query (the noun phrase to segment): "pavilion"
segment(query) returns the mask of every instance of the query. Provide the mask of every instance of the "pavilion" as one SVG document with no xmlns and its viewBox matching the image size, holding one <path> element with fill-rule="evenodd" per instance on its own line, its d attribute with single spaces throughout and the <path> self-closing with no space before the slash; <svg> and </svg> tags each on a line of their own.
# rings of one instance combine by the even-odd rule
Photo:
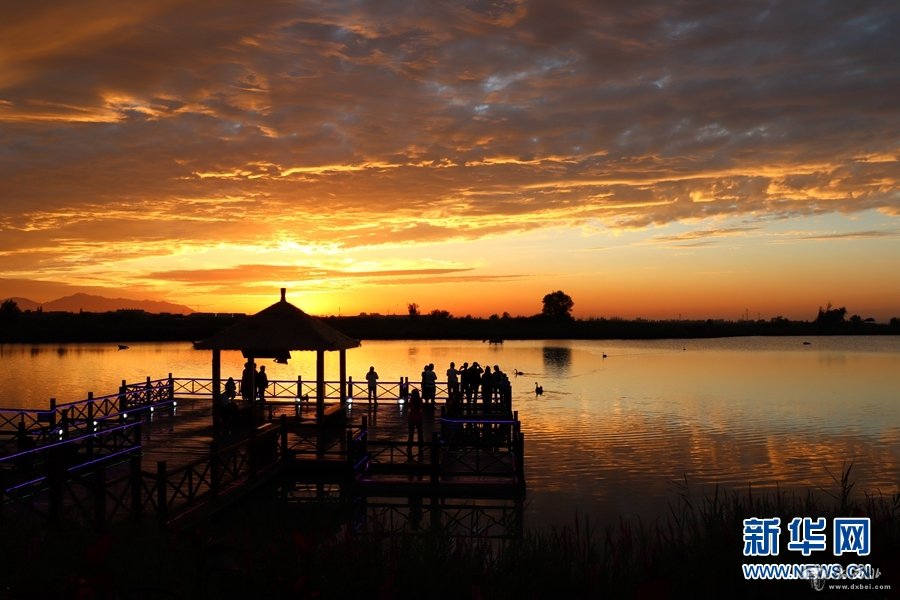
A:
<svg viewBox="0 0 900 600">
<path fill-rule="evenodd" d="M 282 287 L 280 301 L 253 315 L 194 345 L 195 349 L 212 350 L 213 405 L 218 406 L 221 394 L 221 350 L 240 350 L 247 361 L 253 363 L 255 358 L 273 358 L 286 361 L 292 350 L 305 351 L 316 351 L 316 418 L 321 421 L 324 414 L 325 384 L 324 377 L 324 352 L 329 351 L 339 351 L 340 402 L 343 407 L 347 401 L 346 349 L 360 346 L 360 341 L 349 337 L 317 318 L 311 316 L 286 301 L 286 289 Z"/>
</svg>

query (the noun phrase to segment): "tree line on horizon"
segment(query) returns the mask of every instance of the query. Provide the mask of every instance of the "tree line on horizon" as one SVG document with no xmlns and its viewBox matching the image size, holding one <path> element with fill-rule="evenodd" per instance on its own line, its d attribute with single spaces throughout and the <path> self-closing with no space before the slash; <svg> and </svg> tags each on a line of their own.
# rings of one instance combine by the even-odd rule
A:
<svg viewBox="0 0 900 600">
<path fill-rule="evenodd" d="M 747 336 L 900 334 L 900 318 L 892 318 L 889 324 L 878 324 L 854 315 L 846 319 L 847 308 L 820 307 L 815 321 L 792 321 L 780 316 L 767 320 L 726 321 L 721 319 L 691 320 L 660 320 L 609 318 L 576 319 L 570 314 L 575 303 L 569 295 L 559 290 L 544 296 L 542 313 L 530 316 L 492 315 L 486 318 L 454 317 L 448 311 L 435 310 L 423 315 L 416 303 L 410 303 L 408 315 L 383 315 L 362 313 L 356 316 L 327 316 L 320 319 L 355 339 L 460 339 L 492 341 L 520 339 L 661 339 Z M 0 302 L 0 343 L 162 341 L 200 341 L 226 328 L 247 315 L 197 313 L 189 315 L 147 313 L 142 311 L 121 311 L 101 313 L 44 313 L 20 310 L 13 300 Z"/>
</svg>

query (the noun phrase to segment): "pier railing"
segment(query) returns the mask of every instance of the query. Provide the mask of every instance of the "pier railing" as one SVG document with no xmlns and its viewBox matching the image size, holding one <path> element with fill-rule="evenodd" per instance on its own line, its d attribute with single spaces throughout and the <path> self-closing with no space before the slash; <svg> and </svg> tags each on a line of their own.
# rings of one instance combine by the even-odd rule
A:
<svg viewBox="0 0 900 600">
<path fill-rule="evenodd" d="M 53 524 L 74 523 L 96 527 L 127 517 L 138 518 L 147 513 L 154 514 L 161 524 L 169 524 L 278 466 L 285 456 L 284 423 L 267 423 L 255 429 L 246 437 L 222 446 L 213 441 L 208 456 L 170 470 L 165 460 L 157 462 L 155 471 L 144 471 L 141 464 L 141 422 L 137 421 L 0 457 L 0 520 L 36 518 Z"/>
<path fill-rule="evenodd" d="M 433 486 L 450 483 L 466 484 L 505 481 L 523 490 L 525 484 L 524 463 L 524 438 L 516 413 L 512 419 L 506 419 L 488 415 L 472 418 L 440 418 L 440 432 L 434 432 L 431 441 L 372 440 L 368 438 L 365 417 L 359 433 L 347 436 L 347 457 L 352 466 L 352 474 L 361 485 L 376 484 L 384 478 L 399 475 L 415 476 L 418 482 L 424 478 Z"/>
<path fill-rule="evenodd" d="M 126 504 L 117 491 L 122 485 L 122 477 L 108 477 L 108 471 L 118 464 L 128 462 L 140 464 L 141 436 L 141 422 L 136 422 L 81 435 L 0 457 L 0 517 L 11 510 L 18 514 L 29 513 L 57 524 L 61 521 L 92 522 L 101 525 Z M 125 487 L 132 481 L 125 478 Z"/>
<path fill-rule="evenodd" d="M 162 524 L 167 524 L 184 517 L 200 506 L 205 506 L 209 501 L 219 497 L 279 465 L 284 457 L 283 424 L 267 423 L 251 431 L 249 436 L 222 446 L 213 440 L 208 456 L 171 470 L 167 468 L 167 461 L 158 461 L 155 472 L 142 472 L 142 479 L 145 483 L 146 507 L 153 510 Z"/>
<path fill-rule="evenodd" d="M 178 400 L 211 401 L 213 394 L 213 381 L 207 378 L 175 378 L 171 374 L 166 378 L 153 380 L 149 376 L 144 381 L 129 384 L 123 381 L 117 393 L 96 397 L 90 391 L 85 399 L 58 404 L 55 398 L 50 399 L 49 408 L 31 409 L 0 408 L 0 455 L 27 448 L 30 444 L 45 445 L 72 435 L 91 432 L 99 427 L 106 427 L 126 421 L 133 415 L 176 406 Z M 374 399 L 369 399 L 368 382 L 356 382 L 350 377 L 346 383 L 346 399 L 349 404 L 380 402 L 404 402 L 411 387 L 420 387 L 422 383 L 401 377 L 398 381 L 378 382 Z M 275 406 L 293 405 L 299 411 L 301 404 L 316 398 L 317 382 L 299 377 L 295 380 L 271 380 L 266 391 L 266 401 Z M 324 400 L 328 403 L 337 403 L 342 398 L 340 381 L 324 381 Z M 448 395 L 448 384 L 438 382 L 436 386 L 436 401 L 446 402 Z"/>
</svg>

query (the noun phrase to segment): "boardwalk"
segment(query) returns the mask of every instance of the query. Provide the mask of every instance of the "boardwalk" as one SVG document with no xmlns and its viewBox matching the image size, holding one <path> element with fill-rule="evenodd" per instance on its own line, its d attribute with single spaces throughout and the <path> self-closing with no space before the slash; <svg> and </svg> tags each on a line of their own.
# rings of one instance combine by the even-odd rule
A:
<svg viewBox="0 0 900 600">
<path fill-rule="evenodd" d="M 200 517 L 275 478 L 294 482 L 297 490 L 314 489 L 319 496 L 327 489 L 339 489 L 341 494 L 373 499 L 373 507 L 383 498 L 427 496 L 432 507 L 439 506 L 433 498 L 521 498 L 524 490 L 523 445 L 516 415 L 505 404 L 467 406 L 453 419 L 442 417 L 443 405 L 425 407 L 424 444 L 407 445 L 406 404 L 402 401 L 403 383 L 381 384 L 380 403 L 350 402 L 343 408 L 332 398 L 326 417 L 316 415 L 315 403 L 308 403 L 307 382 L 273 382 L 272 396 L 265 406 L 246 410 L 242 419 L 227 426 L 213 420 L 208 381 L 169 378 L 130 386 L 123 384 L 118 394 L 54 407 L 53 411 L 0 411 L 4 431 L 0 470 L 0 519 L 28 515 L 52 521 L 84 522 L 100 527 L 128 516 L 155 515 L 163 525 Z"/>
</svg>

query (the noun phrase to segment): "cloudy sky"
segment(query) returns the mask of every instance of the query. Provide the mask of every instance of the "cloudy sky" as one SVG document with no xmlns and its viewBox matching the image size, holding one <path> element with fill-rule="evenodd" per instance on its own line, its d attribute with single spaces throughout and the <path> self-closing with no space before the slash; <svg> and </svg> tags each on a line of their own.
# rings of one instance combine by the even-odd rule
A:
<svg viewBox="0 0 900 600">
<path fill-rule="evenodd" d="M 409 302 L 459 315 L 537 314 L 544 294 L 561 288 L 573 297 L 577 317 L 811 318 L 827 301 L 881 321 L 900 314 L 900 43 L 900 5 L 894 0 L 698 0 L 372 1 L 0 0 L 0 294 L 44 301 L 78 291 L 180 302 L 198 310 L 257 311 L 278 299 L 278 287 L 289 287 L 289 300 L 313 314 L 404 313 Z"/>
</svg>

